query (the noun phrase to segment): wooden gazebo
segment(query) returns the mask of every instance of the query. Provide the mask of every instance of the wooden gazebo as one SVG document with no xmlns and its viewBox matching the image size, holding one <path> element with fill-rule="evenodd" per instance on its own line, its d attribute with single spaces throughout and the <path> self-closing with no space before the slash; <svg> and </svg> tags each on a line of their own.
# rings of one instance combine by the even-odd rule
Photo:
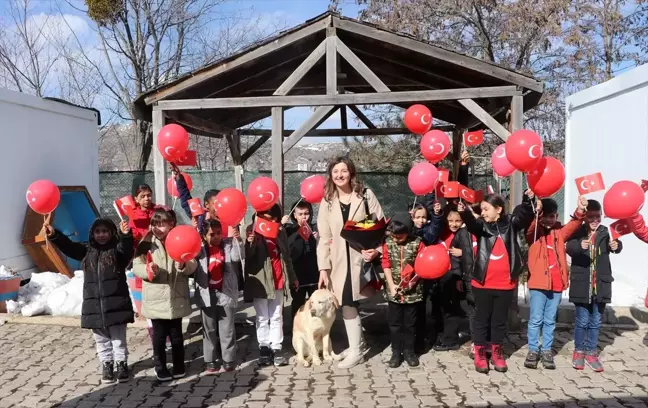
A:
<svg viewBox="0 0 648 408">
<path fill-rule="evenodd" d="M 543 91 L 543 83 L 535 79 L 487 62 L 444 49 L 421 41 L 334 13 L 327 12 L 235 55 L 199 69 L 139 96 L 134 106 L 140 119 L 152 120 L 154 136 L 165 123 L 179 123 L 192 133 L 208 137 L 226 137 L 235 167 L 236 186 L 242 189 L 242 164 L 270 138 L 272 145 L 272 176 L 283 192 L 284 154 L 305 136 L 358 136 L 404 134 L 409 131 L 399 128 L 378 128 L 359 110 L 358 105 L 389 104 L 406 107 L 414 103 L 423 103 L 431 109 L 435 118 L 448 124 L 440 127 L 453 133 L 453 152 L 460 151 L 463 131 L 486 127 L 503 139 L 522 126 L 523 111 L 537 105 Z M 154 145 L 155 196 L 158 202 L 167 203 L 166 164 Z M 283 111 L 296 106 L 316 107 L 310 117 L 294 130 L 284 130 Z M 341 114 L 341 129 L 316 129 L 338 109 Z M 272 116 L 272 129 L 247 130 L 242 128 L 268 116 Z M 368 129 L 347 129 L 347 108 L 357 116 Z M 241 135 L 261 136 L 247 151 L 241 152 Z M 520 196 L 521 178 L 518 173 L 512 184 L 512 198 Z M 453 160 L 458 163 L 456 152 Z"/>
</svg>

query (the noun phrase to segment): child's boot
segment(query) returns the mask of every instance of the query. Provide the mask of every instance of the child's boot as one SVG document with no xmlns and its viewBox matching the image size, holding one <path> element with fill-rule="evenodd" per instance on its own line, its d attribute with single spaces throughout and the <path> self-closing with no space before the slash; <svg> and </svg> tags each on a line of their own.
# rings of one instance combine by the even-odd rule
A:
<svg viewBox="0 0 648 408">
<path fill-rule="evenodd" d="M 420 363 L 418 358 L 416 354 L 413 350 L 405 350 L 404 354 L 403 354 L 405 362 L 407 363 L 409 367 L 415 367 L 419 366 Z"/>
<path fill-rule="evenodd" d="M 114 370 L 114 364 L 112 361 L 108 361 L 103 363 L 102 378 L 102 383 L 114 383 L 115 381 Z"/>
<path fill-rule="evenodd" d="M 556 369 L 556 365 L 555 365 L 553 352 L 550 350 L 546 350 L 542 352 L 541 357 L 542 364 L 544 369 L 547 369 L 552 370 Z"/>
<path fill-rule="evenodd" d="M 573 353 L 572 362 L 572 367 L 578 370 L 583 370 L 585 365 L 585 354 L 583 351 L 575 350 Z"/>
<path fill-rule="evenodd" d="M 585 356 L 585 361 L 587 364 L 593 371 L 598 372 L 603 372 L 604 368 L 595 350 L 590 352 L 588 352 Z"/>
<path fill-rule="evenodd" d="M 484 346 L 475 345 L 474 360 L 474 365 L 477 372 L 487 374 L 489 371 L 489 364 L 488 360 L 486 356 L 486 351 Z"/>
<path fill-rule="evenodd" d="M 119 383 L 123 383 L 129 381 L 129 375 L 128 366 L 126 361 L 118 361 L 116 364 L 116 374 L 117 380 Z"/>
<path fill-rule="evenodd" d="M 392 355 L 387 365 L 391 368 L 396 368 L 400 367 L 403 361 L 403 357 L 401 352 L 396 350 L 392 350 Z"/>
<path fill-rule="evenodd" d="M 493 344 L 492 347 L 492 351 L 491 360 L 493 364 L 494 369 L 499 372 L 506 372 L 508 369 L 508 367 L 504 357 L 503 348 L 501 345 L 497 345 Z"/>
<path fill-rule="evenodd" d="M 524 362 L 524 366 L 527 368 L 532 369 L 536 369 L 538 365 L 539 360 L 539 356 L 538 352 L 534 351 L 529 351 Z"/>
<path fill-rule="evenodd" d="M 261 346 L 260 349 L 260 356 L 258 361 L 259 365 L 264 366 L 266 366 L 270 365 L 273 361 L 272 356 L 272 352 L 270 348 L 266 346 Z"/>
</svg>

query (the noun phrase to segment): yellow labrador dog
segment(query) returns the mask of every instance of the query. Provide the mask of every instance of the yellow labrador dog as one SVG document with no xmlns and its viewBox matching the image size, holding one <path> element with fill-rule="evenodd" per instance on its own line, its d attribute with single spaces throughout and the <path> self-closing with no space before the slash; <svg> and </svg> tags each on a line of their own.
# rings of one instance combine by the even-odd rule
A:
<svg viewBox="0 0 648 408">
<path fill-rule="evenodd" d="M 292 343 L 294 349 L 297 355 L 295 360 L 307 367 L 311 364 L 317 365 L 321 365 L 322 361 L 320 357 L 320 352 L 325 361 L 331 361 L 341 359 L 333 351 L 330 336 L 330 330 L 336 315 L 336 311 L 339 307 L 339 303 L 333 293 L 325 289 L 318 289 L 312 294 L 308 300 L 298 311 L 294 320 Z"/>
</svg>

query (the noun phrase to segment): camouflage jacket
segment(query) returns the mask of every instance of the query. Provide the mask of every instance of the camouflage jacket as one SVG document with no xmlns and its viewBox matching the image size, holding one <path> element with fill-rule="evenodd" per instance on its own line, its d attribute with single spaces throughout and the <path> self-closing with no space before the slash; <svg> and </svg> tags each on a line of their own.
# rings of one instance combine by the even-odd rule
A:
<svg viewBox="0 0 648 408">
<path fill-rule="evenodd" d="M 413 268 L 415 260 L 421 245 L 421 239 L 417 238 L 413 239 L 402 245 L 397 243 L 391 236 L 386 238 L 383 248 L 383 269 L 391 268 L 393 281 L 397 288 L 401 283 L 401 273 L 408 264 Z M 414 288 L 410 289 L 407 286 L 403 289 L 399 289 L 395 298 L 390 295 L 388 286 L 384 284 L 384 296 L 387 301 L 397 303 L 415 303 L 423 300 L 423 285 L 421 280 Z"/>
</svg>

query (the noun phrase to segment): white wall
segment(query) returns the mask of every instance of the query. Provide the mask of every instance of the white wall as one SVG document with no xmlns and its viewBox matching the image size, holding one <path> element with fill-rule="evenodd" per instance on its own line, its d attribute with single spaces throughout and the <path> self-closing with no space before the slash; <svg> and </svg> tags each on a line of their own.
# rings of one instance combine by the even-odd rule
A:
<svg viewBox="0 0 648 408">
<path fill-rule="evenodd" d="M 602 173 L 607 189 L 616 182 L 622 180 L 631 180 L 639 183 L 641 179 L 648 179 L 648 65 L 644 65 L 611 80 L 573 95 L 567 98 L 566 159 L 565 213 L 569 214 L 575 209 L 578 192 L 574 180 L 575 178 L 598 172 Z M 613 306 L 642 306 L 648 283 L 648 246 L 631 235 L 622 237 L 624 248 L 621 254 L 611 256 L 614 280 L 613 285 Z M 602 203 L 604 192 L 588 194 L 587 199 L 596 199 Z M 648 217 L 648 206 L 644 206 L 642 213 L 644 217 Z M 616 220 L 604 219 L 603 224 L 608 225 Z"/>
<path fill-rule="evenodd" d="M 2 143 L 2 159 L 0 159 L 0 191 L 2 195 L 0 202 L 0 264 L 23 271 L 26 277 L 34 266 L 21 242 L 26 204 L 25 193 L 29 185 L 37 179 L 48 179 L 59 185 L 81 185 L 86 186 L 96 205 L 99 206 L 98 144 L 98 129 L 96 112 L 7 90 L 0 88 L 0 139 Z"/>
</svg>

